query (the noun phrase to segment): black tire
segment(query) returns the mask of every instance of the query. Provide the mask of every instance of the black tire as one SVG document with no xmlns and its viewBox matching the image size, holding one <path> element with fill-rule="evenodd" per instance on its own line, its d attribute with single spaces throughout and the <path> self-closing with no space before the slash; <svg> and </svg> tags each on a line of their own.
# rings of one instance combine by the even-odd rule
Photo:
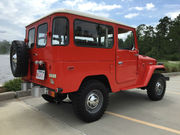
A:
<svg viewBox="0 0 180 135">
<path fill-rule="evenodd" d="M 43 94 L 42 96 L 47 102 L 52 103 L 60 103 L 65 99 L 67 98 L 67 94 L 56 94 L 55 98 L 47 94 Z"/>
<path fill-rule="evenodd" d="M 154 73 L 152 76 L 147 88 L 147 94 L 150 100 L 156 101 L 161 100 L 164 96 L 166 88 L 166 81 L 163 75 L 159 73 Z"/>
<path fill-rule="evenodd" d="M 56 94 L 55 100 L 60 103 L 61 102 L 65 99 L 67 98 L 67 94 Z"/>
<path fill-rule="evenodd" d="M 42 96 L 44 100 L 45 100 L 50 103 L 55 103 L 55 98 L 54 98 L 47 94 L 43 94 Z"/>
<path fill-rule="evenodd" d="M 23 77 L 27 75 L 28 71 L 28 59 L 29 61 L 28 49 L 27 44 L 26 46 L 25 42 L 21 41 L 13 41 L 10 49 L 10 60 L 11 70 L 14 77 Z"/>
<path fill-rule="evenodd" d="M 73 94 L 75 93 L 69 93 L 68 96 L 71 101 L 73 100 Z"/>
<path fill-rule="evenodd" d="M 105 111 L 107 107 L 109 98 L 108 95 L 108 91 L 104 84 L 101 82 L 97 80 L 91 80 L 84 82 L 81 86 L 78 92 L 74 93 L 73 92 L 72 101 L 74 111 L 79 118 L 86 122 L 90 122 L 95 121 L 101 118 Z"/>
</svg>

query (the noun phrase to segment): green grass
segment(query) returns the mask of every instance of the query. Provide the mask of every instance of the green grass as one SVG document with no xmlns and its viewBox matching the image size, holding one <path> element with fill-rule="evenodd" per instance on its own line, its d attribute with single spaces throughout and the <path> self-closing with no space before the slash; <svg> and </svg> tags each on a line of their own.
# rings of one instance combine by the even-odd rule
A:
<svg viewBox="0 0 180 135">
<path fill-rule="evenodd" d="M 19 78 L 15 78 L 17 79 L 10 80 L 4 83 L 3 88 L 8 91 L 17 91 L 21 90 L 21 86 L 22 80 Z"/>
<path fill-rule="evenodd" d="M 163 62 L 165 67 L 166 67 L 166 72 L 180 72 L 180 61 L 173 61 L 161 60 L 157 61 L 159 62 Z"/>
</svg>

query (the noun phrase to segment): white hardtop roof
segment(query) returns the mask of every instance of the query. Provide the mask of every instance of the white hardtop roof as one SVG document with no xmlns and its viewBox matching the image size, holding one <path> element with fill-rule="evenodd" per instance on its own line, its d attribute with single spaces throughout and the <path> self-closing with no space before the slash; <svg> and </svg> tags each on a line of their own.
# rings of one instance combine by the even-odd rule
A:
<svg viewBox="0 0 180 135">
<path fill-rule="evenodd" d="M 86 13 L 74 10 L 64 9 L 61 9 L 57 10 L 51 13 L 36 20 L 28 25 L 26 26 L 28 26 L 46 17 L 53 14 L 58 13 L 67 13 L 81 16 L 90 18 L 104 21 L 113 23 L 127 26 L 132 28 L 134 27 L 126 25 L 114 20 L 107 18 L 99 16 L 94 15 L 89 13 Z"/>
</svg>

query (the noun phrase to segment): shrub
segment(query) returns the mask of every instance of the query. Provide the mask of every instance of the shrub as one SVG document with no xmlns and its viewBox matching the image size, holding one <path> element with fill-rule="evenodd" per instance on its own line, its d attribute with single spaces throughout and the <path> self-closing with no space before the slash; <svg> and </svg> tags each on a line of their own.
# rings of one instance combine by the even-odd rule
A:
<svg viewBox="0 0 180 135">
<path fill-rule="evenodd" d="M 166 68 L 166 72 L 180 72 L 180 63 L 178 62 L 177 61 L 172 63 L 171 61 L 171 63 L 167 61 L 165 62 L 164 63 L 164 64 Z"/>
<path fill-rule="evenodd" d="M 177 67 L 172 67 L 171 72 L 177 72 L 178 71 Z"/>
<path fill-rule="evenodd" d="M 17 91 L 21 90 L 21 86 L 22 80 L 19 78 L 15 78 L 17 79 L 10 80 L 6 82 L 5 83 L 3 87 L 8 91 Z"/>
<path fill-rule="evenodd" d="M 170 60 L 174 61 L 178 61 L 179 59 L 177 54 L 173 54 L 172 56 L 171 54 Z"/>
<path fill-rule="evenodd" d="M 179 62 L 178 66 L 179 72 L 180 70 L 180 64 Z"/>
</svg>

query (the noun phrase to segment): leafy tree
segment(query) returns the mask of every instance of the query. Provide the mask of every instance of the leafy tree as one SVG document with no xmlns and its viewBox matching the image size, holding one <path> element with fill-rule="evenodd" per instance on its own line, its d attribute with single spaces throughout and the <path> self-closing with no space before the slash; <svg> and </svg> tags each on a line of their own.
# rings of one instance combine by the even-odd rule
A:
<svg viewBox="0 0 180 135">
<path fill-rule="evenodd" d="M 159 20 L 159 24 L 155 27 L 149 26 L 144 25 L 146 24 L 142 24 L 137 27 L 137 31 L 138 43 L 140 51 L 140 54 L 147 55 L 153 57 L 157 59 L 178 60 L 180 60 L 180 14 L 178 17 L 173 20 L 166 16 L 163 18 Z"/>
<path fill-rule="evenodd" d="M 171 18 L 170 18 L 166 16 L 158 21 L 161 23 L 158 24 L 156 28 L 157 30 L 157 36 L 162 37 L 167 37 L 168 34 L 171 26 L 172 22 Z"/>
</svg>

